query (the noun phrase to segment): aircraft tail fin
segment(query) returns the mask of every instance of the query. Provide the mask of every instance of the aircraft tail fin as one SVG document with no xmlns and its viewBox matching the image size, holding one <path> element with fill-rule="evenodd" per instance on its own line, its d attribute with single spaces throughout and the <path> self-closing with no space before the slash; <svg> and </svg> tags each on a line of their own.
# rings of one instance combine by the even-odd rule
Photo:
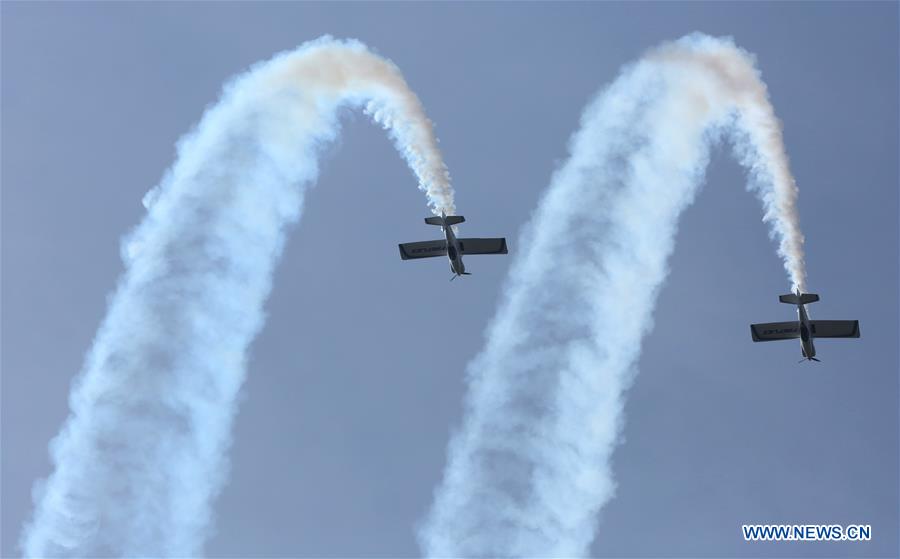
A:
<svg viewBox="0 0 900 559">
<path fill-rule="evenodd" d="M 780 302 L 794 305 L 803 304 L 807 304 L 819 301 L 819 294 L 808 294 L 792 294 L 780 295 L 779 298 Z"/>
<path fill-rule="evenodd" d="M 443 226 L 450 226 L 458 224 L 464 222 L 465 220 L 464 216 L 434 216 L 432 217 L 428 217 L 424 219 L 425 223 L 430 225 Z"/>
</svg>

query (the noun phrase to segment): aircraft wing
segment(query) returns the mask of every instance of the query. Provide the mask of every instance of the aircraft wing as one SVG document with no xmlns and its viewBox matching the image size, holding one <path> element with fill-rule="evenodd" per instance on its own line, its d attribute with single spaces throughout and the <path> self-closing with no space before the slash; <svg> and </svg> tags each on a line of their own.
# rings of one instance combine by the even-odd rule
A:
<svg viewBox="0 0 900 559">
<path fill-rule="evenodd" d="M 810 323 L 814 338 L 856 338 L 860 337 L 859 322 L 856 320 L 812 320 Z"/>
<path fill-rule="evenodd" d="M 507 254 L 508 250 L 505 238 L 460 238 L 459 242 L 462 253 L 466 255 L 473 254 Z"/>
<path fill-rule="evenodd" d="M 790 322 L 764 323 L 750 325 L 753 342 L 784 340 L 787 339 L 795 339 L 800 337 L 800 325 L 798 321 Z"/>
<path fill-rule="evenodd" d="M 447 244 L 445 240 L 428 241 L 405 243 L 399 244 L 400 255 L 402 260 L 415 259 L 442 256 L 447 255 Z"/>
</svg>

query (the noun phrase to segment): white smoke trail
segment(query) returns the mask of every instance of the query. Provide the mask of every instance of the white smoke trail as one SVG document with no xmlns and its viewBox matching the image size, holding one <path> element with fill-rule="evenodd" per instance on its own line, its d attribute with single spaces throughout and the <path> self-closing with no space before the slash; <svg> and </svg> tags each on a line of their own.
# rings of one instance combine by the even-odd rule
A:
<svg viewBox="0 0 900 559">
<path fill-rule="evenodd" d="M 287 226 L 299 220 L 305 188 L 316 179 L 318 149 L 340 131 L 336 111 L 343 106 L 363 106 L 389 133 L 415 173 L 433 211 L 453 214 L 453 192 L 431 126 L 416 96 L 409 89 L 397 67 L 353 41 L 340 42 L 324 37 L 255 67 L 226 86 L 220 102 L 207 111 L 197 128 L 180 141 L 178 159 L 161 183 L 144 198 L 149 211 L 140 226 L 123 241 L 124 274 L 70 397 L 71 414 L 50 448 L 56 471 L 35 488 L 35 519 L 23 532 L 22 544 L 27 556 L 189 556 L 199 554 L 211 523 L 210 501 L 223 485 L 235 397 L 244 379 L 247 347 L 264 322 L 263 304 L 270 290 L 272 271 L 282 250 Z"/>
<path fill-rule="evenodd" d="M 796 188 L 790 174 L 777 121 L 751 56 L 728 40 L 693 35 L 659 47 L 628 68 L 586 110 L 570 146 L 571 157 L 557 173 L 522 238 L 499 309 L 487 333 L 486 346 L 469 366 L 464 423 L 450 443 L 448 464 L 432 508 L 419 533 L 421 547 L 429 556 L 450 557 L 516 556 L 563 557 L 585 555 L 594 536 L 597 513 L 616 490 L 609 462 L 622 426 L 623 396 L 633 377 L 643 335 L 650 329 L 657 291 L 664 280 L 680 213 L 691 203 L 702 180 L 711 145 L 725 133 L 730 133 L 740 160 L 750 171 L 750 188 L 758 193 L 794 286 L 804 290 L 802 243 L 796 213 Z"/>
</svg>

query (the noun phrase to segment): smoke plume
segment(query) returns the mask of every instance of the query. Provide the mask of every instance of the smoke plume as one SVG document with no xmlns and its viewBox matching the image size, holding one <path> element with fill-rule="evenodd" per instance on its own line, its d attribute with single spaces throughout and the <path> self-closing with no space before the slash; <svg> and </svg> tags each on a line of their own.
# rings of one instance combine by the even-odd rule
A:
<svg viewBox="0 0 900 559">
<path fill-rule="evenodd" d="M 696 34 L 656 48 L 630 66 L 588 106 L 570 145 L 570 157 L 554 176 L 523 236 L 482 352 L 470 363 L 463 424 L 450 442 L 448 464 L 430 512 L 418 534 L 425 554 L 442 557 L 527 556 L 564 557 L 585 555 L 593 539 L 599 510 L 615 494 L 610 459 L 622 427 L 624 393 L 632 381 L 643 335 L 650 329 L 656 295 L 667 273 L 667 259 L 672 252 L 679 214 L 691 203 L 701 183 L 712 145 L 727 135 L 737 157 L 749 172 L 749 189 L 757 193 L 794 289 L 805 290 L 803 251 L 796 207 L 797 192 L 784 149 L 780 127 L 752 56 L 729 41 Z"/>
<path fill-rule="evenodd" d="M 264 322 L 263 308 L 288 227 L 300 218 L 305 189 L 317 178 L 317 154 L 339 133 L 338 108 L 361 107 L 387 130 L 416 176 L 433 211 L 454 214 L 453 193 L 430 122 L 396 66 L 353 41 L 339 42 L 326 37 L 257 65 L 225 86 L 220 101 L 205 113 L 198 127 L 179 141 L 177 162 L 144 200 L 149 211 L 141 224 L 121 243 L 126 268 L 70 397 L 71 414 L 50 447 L 55 470 L 33 490 L 37 510 L 22 535 L 22 546 L 28 556 L 172 556 L 198 556 L 211 523 L 210 503 L 224 483 L 235 399 L 245 376 L 247 348 Z"/>
</svg>

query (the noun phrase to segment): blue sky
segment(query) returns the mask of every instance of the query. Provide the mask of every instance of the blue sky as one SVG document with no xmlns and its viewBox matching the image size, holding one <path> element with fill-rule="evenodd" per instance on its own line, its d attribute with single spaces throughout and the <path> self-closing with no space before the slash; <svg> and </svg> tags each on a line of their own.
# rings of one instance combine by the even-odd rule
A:
<svg viewBox="0 0 900 559">
<path fill-rule="evenodd" d="M 418 553 L 413 535 L 441 475 L 449 433 L 460 423 L 465 364 L 479 351 L 521 229 L 561 160 L 585 103 L 626 64 L 657 43 L 695 31 L 728 36 L 755 54 L 780 118 L 800 193 L 811 289 L 823 297 L 812 309 L 816 317 L 860 319 L 862 339 L 818 344 L 822 364 L 799 364 L 795 344 L 751 344 L 747 323 L 791 319 L 791 310 L 776 301 L 788 285 L 753 196 L 744 191 L 744 173 L 723 148 L 715 152 L 701 196 L 685 214 L 634 386 L 627 396 L 625 437 L 614 458 L 618 495 L 601 513 L 593 555 L 604 556 L 889 556 L 898 553 L 898 13 L 897 3 L 435 4 L 32 4 L 4 2 L 2 12 L 2 556 L 14 555 L 34 480 L 50 473 L 46 447 L 67 414 L 67 394 L 122 269 L 118 242 L 145 213 L 139 201 L 173 161 L 175 140 L 192 127 L 228 77 L 277 52 L 325 34 L 358 38 L 397 64 L 435 122 L 469 236 L 509 236 L 510 257 L 467 261 L 474 276 L 450 283 L 444 262 L 400 262 L 395 244 L 434 234 L 420 222 L 427 211 L 413 178 L 385 135 L 361 115 L 348 115 L 286 250 L 267 309 L 269 321 L 254 346 L 235 430 L 230 481 L 215 504 L 218 531 L 206 547 L 209 556 L 406 556 Z M 874 541 L 864 544 L 747 544 L 740 537 L 740 523 L 872 523 Z"/>
</svg>

